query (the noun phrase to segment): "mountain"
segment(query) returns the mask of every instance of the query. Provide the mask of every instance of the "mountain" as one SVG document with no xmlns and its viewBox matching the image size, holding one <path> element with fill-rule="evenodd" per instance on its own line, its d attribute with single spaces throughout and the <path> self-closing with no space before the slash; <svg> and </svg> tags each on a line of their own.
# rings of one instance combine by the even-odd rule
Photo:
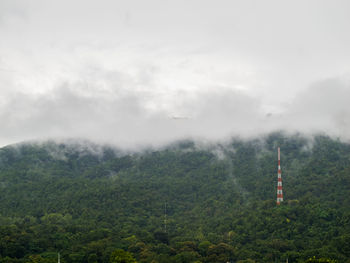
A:
<svg viewBox="0 0 350 263">
<path fill-rule="evenodd" d="M 175 143 L 159 149 L 147 149 L 137 152 L 125 152 L 110 146 L 103 146 L 84 141 L 25 143 L 8 146 L 0 149 L 0 262 L 57 262 L 57 253 L 60 252 L 62 262 L 136 262 L 189 262 L 286 262 L 350 262 L 350 145 L 323 135 L 308 137 L 277 132 L 266 136 L 248 140 L 235 138 L 224 143 L 209 143 L 188 140 Z M 285 201 L 276 206 L 277 166 L 277 147 L 281 147 L 281 160 L 284 196 Z M 128 260 L 122 261 L 123 254 Z"/>
</svg>

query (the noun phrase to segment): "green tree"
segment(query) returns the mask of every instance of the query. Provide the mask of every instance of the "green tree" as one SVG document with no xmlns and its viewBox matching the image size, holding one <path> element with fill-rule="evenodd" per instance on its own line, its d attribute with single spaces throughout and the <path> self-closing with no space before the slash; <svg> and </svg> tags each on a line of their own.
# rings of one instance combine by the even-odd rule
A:
<svg viewBox="0 0 350 263">
<path fill-rule="evenodd" d="M 110 261 L 112 263 L 137 263 L 135 259 L 131 253 L 123 250 L 124 249 L 117 249 L 111 254 Z"/>
<path fill-rule="evenodd" d="M 338 261 L 326 258 L 316 258 L 315 256 L 311 258 L 310 258 L 304 262 L 309 263 L 335 263 Z"/>
</svg>

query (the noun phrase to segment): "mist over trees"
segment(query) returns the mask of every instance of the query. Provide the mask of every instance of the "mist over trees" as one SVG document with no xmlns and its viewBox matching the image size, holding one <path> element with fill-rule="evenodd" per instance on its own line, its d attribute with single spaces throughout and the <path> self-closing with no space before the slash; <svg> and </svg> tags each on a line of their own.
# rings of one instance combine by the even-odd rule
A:
<svg viewBox="0 0 350 263">
<path fill-rule="evenodd" d="M 292 262 L 350 262 L 350 145 L 323 135 L 307 138 L 300 135 L 286 135 L 282 133 L 273 133 L 267 136 L 249 140 L 233 139 L 224 144 L 201 144 L 192 140 L 178 142 L 160 149 L 152 149 L 131 153 L 122 152 L 110 147 L 91 144 L 69 144 L 50 141 L 38 144 L 22 144 L 0 148 L 0 262 L 57 262 L 57 252 L 61 254 L 61 262 L 239 262 Z M 276 206 L 277 166 L 277 147 L 281 147 L 281 160 L 284 196 L 285 200 L 280 206 Z"/>
</svg>

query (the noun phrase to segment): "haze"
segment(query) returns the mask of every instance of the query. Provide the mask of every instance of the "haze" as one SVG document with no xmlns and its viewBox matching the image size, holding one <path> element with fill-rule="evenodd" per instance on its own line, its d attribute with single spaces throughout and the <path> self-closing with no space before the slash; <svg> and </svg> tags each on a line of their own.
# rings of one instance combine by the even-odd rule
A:
<svg viewBox="0 0 350 263">
<path fill-rule="evenodd" d="M 142 144 L 157 145 L 186 137 L 214 140 L 235 136 L 250 136 L 277 130 L 297 131 L 306 133 L 323 132 L 346 140 L 350 140 L 350 28 L 350 1 L 331 0 L 285 1 L 278 0 L 252 1 L 167 0 L 89 1 L 1 0 L 0 5 L 0 145 L 33 139 L 58 138 L 84 138 L 129 147 Z"/>
</svg>

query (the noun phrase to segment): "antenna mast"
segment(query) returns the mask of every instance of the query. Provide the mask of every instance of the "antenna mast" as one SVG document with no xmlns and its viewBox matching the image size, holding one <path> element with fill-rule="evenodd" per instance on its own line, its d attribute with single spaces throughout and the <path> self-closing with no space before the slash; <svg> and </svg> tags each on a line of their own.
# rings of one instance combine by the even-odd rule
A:
<svg viewBox="0 0 350 263">
<path fill-rule="evenodd" d="M 283 198 L 282 185 L 281 168 L 280 163 L 280 147 L 278 147 L 278 175 L 277 192 L 277 202 L 276 202 L 278 206 L 281 202 L 283 202 Z"/>
</svg>

